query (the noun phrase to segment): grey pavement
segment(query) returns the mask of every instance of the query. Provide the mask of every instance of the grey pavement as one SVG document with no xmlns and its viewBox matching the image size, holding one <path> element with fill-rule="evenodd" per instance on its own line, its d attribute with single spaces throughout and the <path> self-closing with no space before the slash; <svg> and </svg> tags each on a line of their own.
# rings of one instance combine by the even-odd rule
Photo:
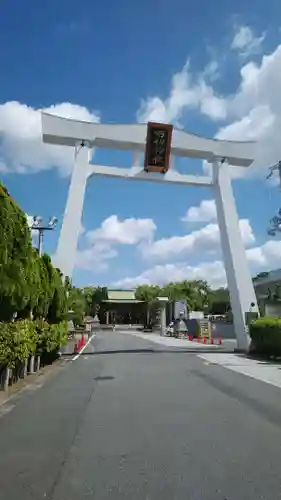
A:
<svg viewBox="0 0 281 500">
<path fill-rule="evenodd" d="M 0 424 L 1 447 L 0 462 L 0 499 L 40 500 L 122 499 L 151 500 L 276 500 L 281 498 L 281 389 L 228 370 L 218 364 L 207 364 L 195 354 L 155 344 L 135 336 L 110 331 L 98 334 L 75 362 L 67 362 L 59 374 L 49 379 L 37 390 L 26 392 L 9 402 L 8 411 L 1 411 Z"/>
</svg>

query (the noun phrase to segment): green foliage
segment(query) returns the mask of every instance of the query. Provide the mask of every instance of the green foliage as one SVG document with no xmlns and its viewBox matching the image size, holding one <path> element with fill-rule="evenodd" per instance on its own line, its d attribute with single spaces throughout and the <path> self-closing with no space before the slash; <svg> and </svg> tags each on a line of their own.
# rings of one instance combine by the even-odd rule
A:
<svg viewBox="0 0 281 500">
<path fill-rule="evenodd" d="M 148 304 L 152 304 L 160 294 L 162 290 L 159 286 L 155 285 L 141 285 L 136 289 L 135 296 L 137 300 L 142 300 L 146 303 Z M 161 295 L 164 296 L 164 293 Z"/>
<path fill-rule="evenodd" d="M 67 342 L 67 322 L 64 321 L 56 324 L 49 325 L 46 321 L 42 320 L 30 321 L 32 320 L 21 320 L 13 322 L 0 324 L 0 365 L 14 368 L 29 358 L 30 354 L 42 355 L 55 352 L 63 345 Z"/>
<path fill-rule="evenodd" d="M 49 325 L 44 319 L 40 318 L 34 321 L 36 332 L 37 339 L 36 350 L 36 354 L 41 357 L 43 353 L 48 350 L 48 343 Z"/>
<path fill-rule="evenodd" d="M 281 356 L 281 319 L 277 318 L 269 317 L 264 317 L 254 321 L 250 323 L 249 327 L 249 331 L 252 342 L 251 351 L 261 355 L 268 356 L 277 357 Z"/>
<path fill-rule="evenodd" d="M 76 326 L 82 325 L 85 315 L 94 316 L 98 312 L 100 304 L 104 299 L 105 301 L 108 297 L 107 287 L 91 287 L 89 286 L 82 289 L 76 287 L 72 287 L 69 281 L 67 281 L 68 291 L 68 300 L 67 302 L 69 311 L 72 311 L 72 317 L 73 321 Z"/>
<path fill-rule="evenodd" d="M 94 315 L 94 308 L 95 306 L 94 301 L 96 288 L 91 286 L 88 286 L 83 288 L 83 292 L 85 303 L 85 315 L 92 316 Z"/>
<path fill-rule="evenodd" d="M 209 307 L 212 294 L 213 293 L 209 287 L 206 281 L 198 280 L 188 281 L 187 280 L 180 282 L 173 282 L 169 283 L 162 288 L 155 285 L 141 285 L 136 290 L 136 298 L 139 300 L 143 300 L 150 308 L 154 304 L 158 296 L 165 296 L 169 298 L 169 301 L 186 300 L 189 310 L 204 310 Z"/>
<path fill-rule="evenodd" d="M 209 297 L 209 304 L 210 304 L 209 308 L 209 312 L 212 314 L 225 314 L 229 311 L 231 310 L 230 299 L 228 290 L 225 288 L 219 288 L 219 289 L 212 291 Z"/>
<path fill-rule="evenodd" d="M 107 287 L 101 287 L 97 286 L 99 287 L 93 288 L 93 289 L 91 308 L 91 309 L 90 315 L 95 315 L 98 311 L 103 300 L 107 300 L 108 298 L 108 291 Z"/>
<path fill-rule="evenodd" d="M 73 286 L 69 292 L 68 301 L 68 310 L 72 310 L 72 318 L 75 325 L 77 326 L 82 325 L 86 310 L 86 306 L 87 306 L 84 294 L 82 289 L 74 287 Z"/>
<path fill-rule="evenodd" d="M 31 241 L 31 233 L 24 213 L 13 200 L 4 186 L 0 183 L 0 322 L 0 365 L 4 365 L 14 368 L 25 361 L 31 354 L 44 355 L 44 353 L 55 352 L 61 345 L 67 341 L 67 293 L 71 285 L 70 280 L 63 281 L 62 273 L 53 267 L 49 256 L 45 254 L 40 258 L 37 250 L 32 248 Z M 17 321 L 10 320 L 17 315 Z"/>
<path fill-rule="evenodd" d="M 42 320 L 38 320 L 36 323 L 37 339 L 37 347 L 36 351 L 37 355 L 41 355 L 45 352 L 46 353 L 50 353 L 56 351 L 60 346 L 64 345 L 67 341 L 67 322 L 64 321 L 62 322 L 49 325 L 46 321 Z"/>
<path fill-rule="evenodd" d="M 67 295 L 65 285 L 62 280 L 61 272 L 57 269 L 52 268 L 52 274 L 51 278 L 52 288 L 52 296 L 50 300 L 47 319 L 51 323 L 59 323 L 67 319 Z"/>
<path fill-rule="evenodd" d="M 16 311 L 24 309 L 29 301 L 30 290 L 27 278 L 29 263 L 32 251 L 31 244 L 31 235 L 24 212 L 22 211 L 11 197 L 0 181 L 0 319 L 5 320 L 9 320 Z"/>
<path fill-rule="evenodd" d="M 36 348 L 36 331 L 35 326 L 32 321 L 26 320 L 22 320 L 14 322 L 1 324 L 0 333 L 0 365 L 7 365 L 11 368 L 15 368 L 16 364 L 23 363 L 28 358 L 30 354 L 35 352 Z"/>
</svg>

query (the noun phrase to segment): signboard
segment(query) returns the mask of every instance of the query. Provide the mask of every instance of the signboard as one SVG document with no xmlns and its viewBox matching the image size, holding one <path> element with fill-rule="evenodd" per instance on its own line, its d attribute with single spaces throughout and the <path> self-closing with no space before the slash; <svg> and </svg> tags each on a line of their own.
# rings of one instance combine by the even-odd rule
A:
<svg viewBox="0 0 281 500">
<path fill-rule="evenodd" d="M 174 318 L 177 319 L 182 318 L 187 319 L 188 316 L 187 305 L 185 300 L 174 301 Z"/>
<path fill-rule="evenodd" d="M 189 319 L 197 319 L 204 320 L 204 313 L 201 311 L 191 311 L 189 314 Z"/>
<path fill-rule="evenodd" d="M 152 122 L 149 122 L 147 126 L 147 135 L 146 144 L 145 159 L 144 170 L 148 172 L 155 172 L 166 173 L 169 168 L 171 145 L 173 126 L 171 125 Z"/>
</svg>

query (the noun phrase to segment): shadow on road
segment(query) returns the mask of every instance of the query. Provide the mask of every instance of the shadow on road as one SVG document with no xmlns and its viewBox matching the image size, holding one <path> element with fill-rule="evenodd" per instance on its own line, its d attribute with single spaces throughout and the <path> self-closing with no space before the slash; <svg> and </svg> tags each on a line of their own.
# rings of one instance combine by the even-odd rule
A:
<svg viewBox="0 0 281 500">
<path fill-rule="evenodd" d="M 115 377 L 113 376 L 98 376 L 93 378 L 95 379 L 93 380 L 100 381 L 108 381 L 115 380 Z"/>
<path fill-rule="evenodd" d="M 228 352 L 232 354 L 233 350 L 217 349 L 215 350 L 211 348 L 206 347 L 199 350 L 195 349 L 187 348 L 189 349 L 181 348 L 157 349 L 127 349 L 113 350 L 107 349 L 109 350 L 103 350 L 92 352 L 85 352 L 81 353 L 81 356 L 95 356 L 99 355 L 118 354 L 152 354 L 175 353 L 183 353 L 181 354 L 195 353 L 199 354 L 204 352 L 213 353 L 224 353 Z"/>
</svg>

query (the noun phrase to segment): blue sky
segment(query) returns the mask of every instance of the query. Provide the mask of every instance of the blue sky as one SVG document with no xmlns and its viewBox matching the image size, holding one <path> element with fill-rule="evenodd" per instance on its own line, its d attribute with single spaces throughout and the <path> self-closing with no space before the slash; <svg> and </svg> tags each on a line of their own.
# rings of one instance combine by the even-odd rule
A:
<svg viewBox="0 0 281 500">
<path fill-rule="evenodd" d="M 254 10 L 252 0 L 237 2 L 226 0 L 220 2 L 175 0 L 146 0 L 132 2 L 116 0 L 70 2 L 3 0 L 0 7 L 0 54 L 1 58 L 0 89 L 0 177 L 27 214 L 56 215 L 61 223 L 70 179 L 72 150 L 42 146 L 39 110 L 44 109 L 68 117 L 112 123 L 131 123 L 151 119 L 173 123 L 193 133 L 225 139 L 254 139 L 258 140 L 257 159 L 248 173 L 233 167 L 233 183 L 242 232 L 252 272 L 280 267 L 281 244 L 278 238 L 271 240 L 266 233 L 267 222 L 279 207 L 280 193 L 277 186 L 264 181 L 268 166 L 280 158 L 281 89 L 281 4 L 278 0 L 256 1 Z M 215 286 L 223 284 L 225 280 L 212 195 L 207 189 L 138 183 L 102 178 L 92 178 L 88 185 L 83 217 L 84 232 L 80 239 L 74 281 L 77 285 L 102 284 L 130 287 L 139 283 L 158 282 L 181 279 L 206 278 Z M 129 155 L 100 150 L 95 152 L 93 161 L 110 165 L 129 166 Z M 46 235 L 45 249 L 54 255 L 61 224 L 55 231 Z M 189 160 L 185 167 L 186 172 L 200 173 L 207 168 L 202 162 Z"/>
</svg>

